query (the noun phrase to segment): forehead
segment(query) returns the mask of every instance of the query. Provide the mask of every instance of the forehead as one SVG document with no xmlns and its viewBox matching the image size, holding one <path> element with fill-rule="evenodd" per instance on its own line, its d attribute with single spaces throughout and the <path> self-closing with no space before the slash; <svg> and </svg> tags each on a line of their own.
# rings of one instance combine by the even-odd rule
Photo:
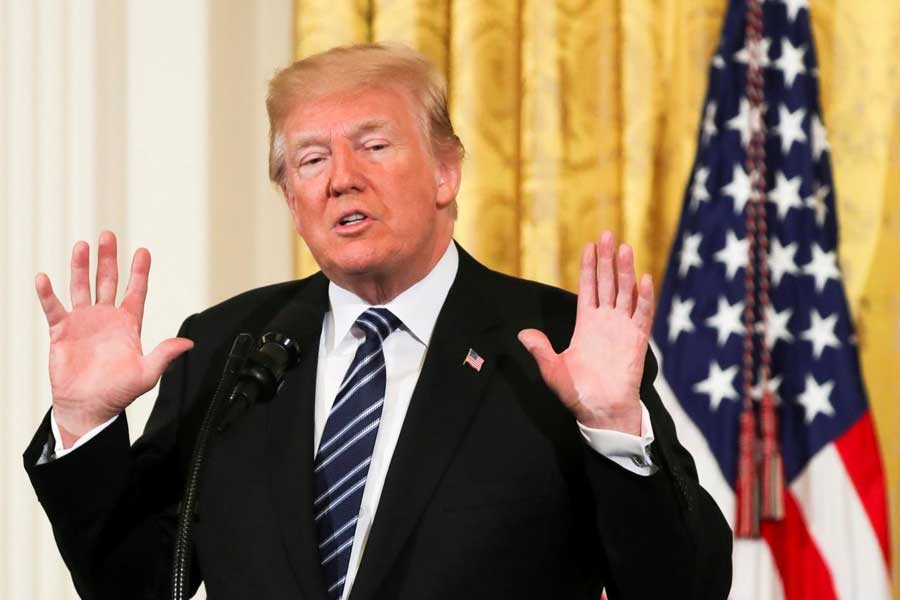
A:
<svg viewBox="0 0 900 600">
<path fill-rule="evenodd" d="M 284 123 L 284 132 L 289 142 L 296 143 L 300 138 L 325 136 L 348 135 L 368 131 L 380 131 L 406 134 L 418 128 L 417 115 L 410 94 L 402 89 L 365 87 L 330 93 L 316 98 L 298 101 L 290 111 Z"/>
</svg>

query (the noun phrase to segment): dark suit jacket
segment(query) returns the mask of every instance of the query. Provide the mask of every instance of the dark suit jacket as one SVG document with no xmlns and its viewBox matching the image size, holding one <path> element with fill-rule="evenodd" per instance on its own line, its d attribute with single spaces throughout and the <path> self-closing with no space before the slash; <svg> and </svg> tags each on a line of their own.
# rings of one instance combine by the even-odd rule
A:
<svg viewBox="0 0 900 600">
<path fill-rule="evenodd" d="M 699 485 L 691 457 L 678 443 L 672 422 L 652 387 L 657 365 L 649 354 L 641 392 L 656 434 L 652 456 L 660 471 L 649 477 L 636 476 L 589 449 L 573 418 L 543 383 L 533 360 L 516 339 L 516 332 L 529 326 L 544 330 L 558 350 L 567 346 L 574 324 L 575 296 L 561 290 L 489 271 L 461 250 L 458 274 L 439 316 L 390 467 L 351 599 L 597 599 L 604 585 L 610 598 L 726 598 L 730 583 L 731 534 L 712 498 Z M 24 455 L 25 465 L 80 594 L 86 598 L 167 598 L 177 509 L 195 436 L 236 333 L 263 334 L 274 318 L 294 332 L 303 348 L 302 358 L 272 402 L 255 406 L 211 445 L 195 531 L 194 588 L 202 576 L 211 600 L 262 598 L 318 600 L 325 598 L 311 511 L 314 397 L 318 342 L 327 305 L 327 278 L 319 274 L 303 280 L 252 290 L 187 319 L 179 333 L 196 341 L 195 348 L 169 366 L 143 436 L 130 448 L 124 417 L 76 452 L 45 465 L 35 466 L 50 429 L 46 417 Z M 462 363 L 470 347 L 485 359 L 480 373 Z"/>
</svg>

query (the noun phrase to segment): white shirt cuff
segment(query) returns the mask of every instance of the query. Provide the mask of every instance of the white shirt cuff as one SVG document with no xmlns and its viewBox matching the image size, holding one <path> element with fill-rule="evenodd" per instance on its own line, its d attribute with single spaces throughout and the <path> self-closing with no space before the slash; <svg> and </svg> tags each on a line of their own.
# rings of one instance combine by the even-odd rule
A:
<svg viewBox="0 0 900 600">
<path fill-rule="evenodd" d="M 593 450 L 604 456 L 632 473 L 644 476 L 652 475 L 658 468 L 652 461 L 649 451 L 649 447 L 655 439 L 649 414 L 645 405 L 641 402 L 642 417 L 641 422 L 641 436 L 636 436 L 612 430 L 590 428 L 579 422 L 578 426 L 584 438 Z"/>
<path fill-rule="evenodd" d="M 52 434 L 52 439 L 48 439 L 41 456 L 37 463 L 39 465 L 47 463 L 60 458 L 72 452 L 85 444 L 105 429 L 119 417 L 119 414 L 113 417 L 104 423 L 92 429 L 80 437 L 71 447 L 67 449 L 63 447 L 61 434 L 59 428 L 52 410 L 51 409 L 50 422 Z"/>
</svg>

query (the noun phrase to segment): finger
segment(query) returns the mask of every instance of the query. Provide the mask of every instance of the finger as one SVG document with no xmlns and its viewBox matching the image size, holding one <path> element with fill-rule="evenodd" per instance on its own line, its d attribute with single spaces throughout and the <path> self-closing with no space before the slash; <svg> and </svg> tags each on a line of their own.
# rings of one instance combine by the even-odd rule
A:
<svg viewBox="0 0 900 600">
<path fill-rule="evenodd" d="M 183 353 L 194 347 L 194 342 L 186 338 L 170 338 L 163 341 L 149 354 L 144 357 L 144 368 L 145 384 L 149 390 L 158 381 L 166 367 L 175 359 Z"/>
<path fill-rule="evenodd" d="M 148 280 L 151 261 L 150 253 L 144 248 L 140 248 L 134 252 L 129 279 L 124 297 L 122 301 L 122 308 L 133 314 L 138 322 L 139 328 L 142 321 L 148 286 Z"/>
<path fill-rule="evenodd" d="M 555 384 L 554 377 L 556 361 L 559 360 L 559 356 L 553 349 L 548 339 L 544 333 L 536 329 L 526 329 L 519 332 L 518 339 L 529 352 L 535 360 L 545 382 L 552 388 Z"/>
<path fill-rule="evenodd" d="M 635 294 L 635 274 L 634 269 L 633 252 L 630 246 L 626 244 L 621 244 L 617 253 L 617 286 L 618 288 L 615 307 L 619 312 L 625 313 L 631 316 L 634 308 L 633 301 Z"/>
<path fill-rule="evenodd" d="M 653 283 L 650 275 L 646 274 L 642 276 L 638 286 L 638 294 L 636 306 L 633 319 L 636 325 L 639 329 L 649 337 L 650 332 L 652 325 L 655 307 Z"/>
<path fill-rule="evenodd" d="M 49 277 L 43 273 L 38 273 L 35 278 L 35 288 L 43 311 L 47 320 L 48 324 L 51 328 L 61 321 L 66 316 L 66 310 L 58 298 L 53 291 Z"/>
<path fill-rule="evenodd" d="M 109 231 L 102 231 L 98 243 L 98 263 L 96 275 L 96 303 L 114 305 L 118 282 L 117 245 L 115 235 Z"/>
<path fill-rule="evenodd" d="M 616 291 L 614 257 L 614 237 L 611 231 L 604 231 L 601 235 L 598 245 L 597 270 L 597 298 L 599 307 L 613 308 L 614 304 Z"/>
<path fill-rule="evenodd" d="M 579 315 L 585 314 L 588 310 L 597 308 L 596 265 L 596 247 L 594 243 L 585 244 L 581 260 L 579 280 L 577 310 Z"/>
<path fill-rule="evenodd" d="M 71 269 L 70 292 L 72 307 L 83 306 L 89 306 L 91 303 L 91 296 L 89 280 L 89 247 L 87 243 L 83 241 L 77 241 L 73 248 L 71 262 Z"/>
</svg>

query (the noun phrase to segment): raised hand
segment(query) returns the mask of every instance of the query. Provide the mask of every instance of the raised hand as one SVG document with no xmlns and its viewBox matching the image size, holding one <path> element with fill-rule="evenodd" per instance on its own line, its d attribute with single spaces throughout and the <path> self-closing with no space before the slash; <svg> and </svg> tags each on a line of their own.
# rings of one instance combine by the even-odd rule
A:
<svg viewBox="0 0 900 600">
<path fill-rule="evenodd" d="M 599 243 L 586 245 L 581 260 L 576 322 L 569 348 L 556 354 L 545 334 L 534 328 L 519 332 L 518 338 L 535 359 L 545 382 L 582 425 L 640 435 L 641 430 L 641 412 L 639 391 L 654 312 L 654 294 L 651 277 L 645 274 L 636 285 L 632 248 L 623 243 L 616 252 L 614 236 L 608 230 L 601 235 Z"/>
<path fill-rule="evenodd" d="M 92 302 L 89 275 L 89 245 L 82 241 L 76 243 L 72 251 L 70 291 L 72 310 L 67 312 L 54 292 L 48 275 L 39 272 L 35 279 L 35 287 L 50 330 L 49 368 L 54 416 L 63 436 L 66 448 L 83 434 L 113 417 L 156 384 L 166 366 L 179 355 L 193 347 L 193 342 L 184 338 L 172 338 L 162 341 L 148 356 L 143 354 L 140 337 L 150 264 L 150 254 L 145 248 L 138 249 L 134 254 L 128 286 L 120 307 L 115 304 L 118 279 L 116 239 L 112 232 L 105 231 L 100 234 L 96 278 L 96 301 Z"/>
</svg>

